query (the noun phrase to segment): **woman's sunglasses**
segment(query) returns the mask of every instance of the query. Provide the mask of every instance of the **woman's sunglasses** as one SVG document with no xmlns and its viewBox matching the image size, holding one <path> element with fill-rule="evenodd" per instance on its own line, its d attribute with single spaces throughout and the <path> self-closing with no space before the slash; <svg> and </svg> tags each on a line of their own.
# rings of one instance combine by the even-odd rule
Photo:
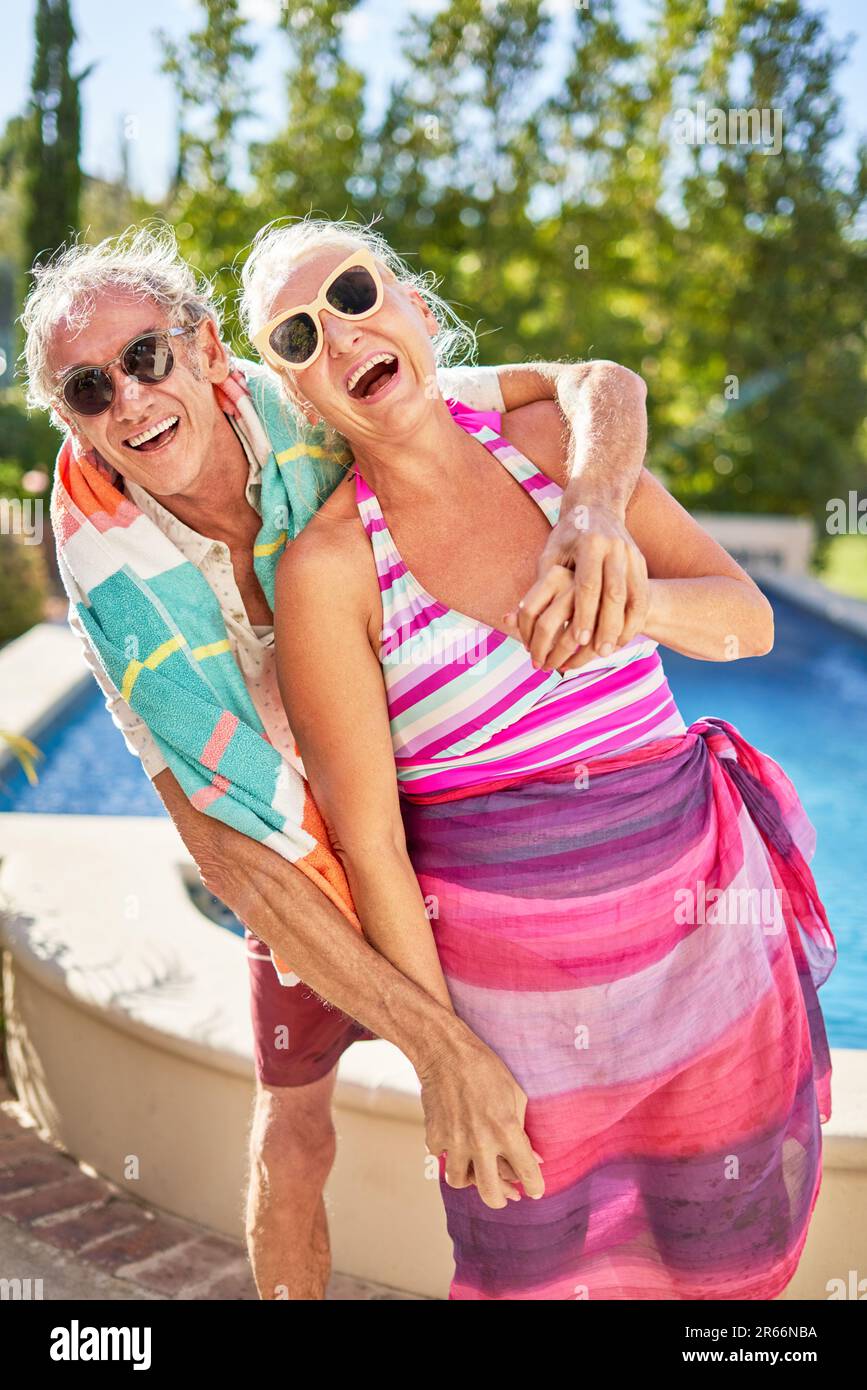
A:
<svg viewBox="0 0 867 1390">
<path fill-rule="evenodd" d="M 142 383 L 152 384 L 164 381 L 172 372 L 175 362 L 169 340 L 196 333 L 197 325 L 164 329 L 140 335 L 129 342 L 117 356 L 101 366 L 84 366 L 73 368 L 60 379 L 59 388 L 63 401 L 76 414 L 91 417 L 104 413 L 111 405 L 114 397 L 114 386 L 107 369 L 119 363 L 127 375 Z"/>
<path fill-rule="evenodd" d="M 252 341 L 262 356 L 278 371 L 288 366 L 297 371 L 310 367 L 321 353 L 324 339 L 319 313 L 323 308 L 343 319 L 366 318 L 378 311 L 383 299 L 383 285 L 372 254 L 360 249 L 338 266 L 323 283 L 314 301 L 297 305 L 281 312 L 252 337 Z"/>
</svg>

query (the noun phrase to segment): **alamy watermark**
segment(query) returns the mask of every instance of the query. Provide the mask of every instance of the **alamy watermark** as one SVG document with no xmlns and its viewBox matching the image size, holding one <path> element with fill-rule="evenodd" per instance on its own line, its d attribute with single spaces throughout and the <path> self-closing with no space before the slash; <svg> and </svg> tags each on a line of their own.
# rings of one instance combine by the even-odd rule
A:
<svg viewBox="0 0 867 1390">
<path fill-rule="evenodd" d="M 463 626 L 452 624 L 441 626 L 431 625 L 415 632 L 411 618 L 407 623 L 396 627 L 386 626 L 380 634 L 379 659 L 382 665 L 433 666 L 448 665 L 471 666 L 481 674 L 486 670 L 490 633 L 484 625 Z"/>
<path fill-rule="evenodd" d="M 837 498 L 829 499 L 826 505 L 827 516 L 826 523 L 826 530 L 829 535 L 856 534 L 867 535 L 867 497 L 860 499 L 856 490 L 850 490 L 847 499 Z"/>
<path fill-rule="evenodd" d="M 44 1296 L 43 1291 L 43 1278 L 38 1278 L 0 1277 L 0 1301 L 17 1301 L 42 1300 Z"/>
<path fill-rule="evenodd" d="M 151 1365 L 151 1351 L 152 1329 L 148 1326 L 83 1326 L 74 1318 L 69 1326 L 60 1325 L 52 1329 L 49 1356 L 54 1361 L 120 1361 L 131 1362 L 134 1370 L 148 1370 Z"/>
<path fill-rule="evenodd" d="M 12 498 L 0 497 L 0 535 L 14 535 L 23 537 L 26 544 L 35 545 L 41 544 L 44 536 L 44 503 L 42 498 Z"/>
<path fill-rule="evenodd" d="M 778 934 L 784 927 L 783 905 L 780 890 L 775 887 L 761 888 L 749 887 L 739 888 L 732 886 L 724 888 L 708 887 L 704 880 L 698 880 L 694 888 L 676 889 L 674 919 L 677 925 L 761 925 L 766 934 Z"/>
<path fill-rule="evenodd" d="M 770 154 L 777 155 L 781 152 L 783 135 L 783 108 L 731 108 L 726 110 L 716 107 L 708 107 L 705 101 L 699 99 L 694 108 L 683 107 L 676 110 L 673 117 L 673 139 L 675 144 L 688 145 L 752 145 L 765 150 Z"/>
</svg>

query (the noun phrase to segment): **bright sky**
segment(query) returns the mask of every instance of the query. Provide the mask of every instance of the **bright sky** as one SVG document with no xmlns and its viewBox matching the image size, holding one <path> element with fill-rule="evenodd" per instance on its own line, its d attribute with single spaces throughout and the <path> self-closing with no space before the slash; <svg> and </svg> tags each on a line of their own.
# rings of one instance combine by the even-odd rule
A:
<svg viewBox="0 0 867 1390">
<path fill-rule="evenodd" d="M 79 38 L 76 55 L 79 68 L 96 65 L 84 88 L 84 168 L 94 175 L 115 176 L 119 168 L 119 131 L 125 117 L 136 116 L 139 136 L 132 146 L 131 173 L 134 186 L 154 199 L 164 191 L 174 157 L 176 110 L 171 82 L 159 73 L 161 50 L 157 35 L 159 28 L 177 37 L 197 23 L 199 8 L 194 0 L 148 0 L 147 5 L 112 3 L 108 0 L 73 0 L 73 12 Z M 351 16 L 347 29 L 349 58 L 370 78 L 369 96 L 374 108 L 381 103 L 397 60 L 400 16 L 408 10 L 438 9 L 440 0 L 408 0 L 406 7 L 395 7 L 392 0 L 368 0 Z M 851 153 L 858 135 L 866 131 L 862 94 L 867 86 L 867 6 L 861 0 L 815 0 L 827 15 L 831 34 L 840 40 L 854 34 L 838 83 L 845 102 L 846 134 L 842 153 Z M 249 127 L 250 137 L 259 138 L 281 125 L 284 97 L 281 79 L 284 55 L 279 38 L 266 25 L 279 9 L 279 0 L 244 0 L 244 8 L 255 26 L 252 37 L 263 42 L 254 69 L 259 119 Z M 36 0 L 18 0 L 4 8 L 3 41 L 0 51 L 0 128 L 26 102 L 33 57 L 32 31 Z M 629 32 L 638 32 L 649 9 L 648 0 L 619 0 L 622 21 Z M 549 0 L 550 9 L 562 16 L 572 8 L 572 0 Z"/>
</svg>

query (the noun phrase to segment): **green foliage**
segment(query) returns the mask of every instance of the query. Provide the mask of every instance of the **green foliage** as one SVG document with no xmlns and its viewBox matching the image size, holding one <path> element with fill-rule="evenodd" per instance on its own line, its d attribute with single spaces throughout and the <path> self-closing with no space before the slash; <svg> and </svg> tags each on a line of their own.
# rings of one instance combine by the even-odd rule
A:
<svg viewBox="0 0 867 1390">
<path fill-rule="evenodd" d="M 15 638 L 40 621 L 48 588 L 45 557 L 41 546 L 27 543 L 18 536 L 0 533 L 0 644 Z"/>
<path fill-rule="evenodd" d="M 287 118 L 285 126 L 274 139 L 255 145 L 251 151 L 251 170 L 255 183 L 254 203 L 260 213 L 260 225 L 288 213 L 299 215 L 311 211 L 337 218 L 352 210 L 353 198 L 351 189 L 361 164 L 364 140 L 362 128 L 364 112 L 362 75 L 348 64 L 342 54 L 341 28 L 356 6 L 355 0 L 307 0 L 301 4 L 294 1 L 283 6 L 282 29 L 287 49 Z"/>
<path fill-rule="evenodd" d="M 202 24 L 179 45 L 161 35 L 167 55 L 162 69 L 174 79 L 179 105 L 179 139 L 175 180 L 166 211 L 176 231 L 185 256 L 216 284 L 227 305 L 227 336 L 237 344 L 239 334 L 232 304 L 237 286 L 232 267 L 239 250 L 252 238 L 261 221 L 258 211 L 236 185 L 237 166 L 241 158 L 239 128 L 250 115 L 250 91 L 246 70 L 255 53 L 237 0 L 202 0 Z"/>
<path fill-rule="evenodd" d="M 286 53 L 285 118 L 256 111 L 250 71 L 255 52 L 240 0 L 200 0 L 193 33 L 165 50 L 180 109 L 177 176 L 164 209 L 187 255 L 231 300 L 238 285 L 234 267 L 258 228 L 274 218 L 314 213 L 375 219 L 396 249 L 441 277 L 443 291 L 481 332 L 482 361 L 608 357 L 638 370 L 649 383 L 650 461 L 688 507 L 809 514 L 824 523 L 826 499 L 867 487 L 867 437 L 862 429 L 867 285 L 863 222 L 867 185 L 867 144 L 848 168 L 838 162 L 840 114 L 835 85 L 843 51 L 829 39 L 821 13 L 802 0 L 653 0 L 652 24 L 639 41 L 622 31 L 618 0 L 596 0 L 556 14 L 539 0 L 452 0 L 407 18 L 401 37 L 402 63 L 374 120 L 363 75 L 347 59 L 344 33 L 358 0 L 286 0 L 269 40 Z M 65 103 L 66 153 L 77 152 L 77 83 L 68 73 L 68 3 L 40 0 L 34 93 L 53 89 Z M 776 154 L 747 141 L 682 143 L 675 118 L 700 103 L 723 110 L 751 108 L 782 112 L 783 140 Z M 21 135 L 12 122 L 0 147 L 0 230 L 16 263 L 22 174 L 9 152 Z M 85 189 L 87 220 L 96 212 L 101 236 L 150 211 L 125 188 L 93 184 Z M 74 180 L 55 170 L 56 205 L 68 209 Z M 253 117 L 266 115 L 273 137 L 254 140 Z M 48 83 L 46 53 L 66 54 Z M 237 348 L 246 348 L 231 312 L 227 329 Z"/>
<path fill-rule="evenodd" d="M 825 585 L 844 594 L 867 601 L 867 536 L 858 534 L 836 536 L 829 541 L 820 571 L 820 578 Z"/>
<path fill-rule="evenodd" d="M 25 238 L 27 267 L 50 254 L 78 229 L 81 182 L 80 157 L 81 121 L 80 86 L 87 74 L 72 75 L 69 64 L 75 36 L 69 0 L 38 0 L 35 23 L 36 50 L 32 77 L 31 101 L 20 132 L 25 201 Z"/>
<path fill-rule="evenodd" d="M 747 143 L 694 147 L 682 188 L 685 222 L 675 233 L 675 271 L 664 298 L 683 326 L 686 371 L 672 379 L 657 405 L 664 438 L 655 449 L 687 504 L 812 513 L 819 524 L 825 519 L 825 500 L 867 480 L 856 436 L 863 392 L 865 277 L 864 249 L 856 235 L 861 169 L 848 184 L 837 167 L 832 143 L 839 131 L 839 104 L 831 83 L 842 52 L 829 43 L 820 18 L 792 0 L 747 3 L 728 3 L 719 26 L 706 25 L 705 59 L 694 84 L 710 105 L 725 109 L 748 105 L 782 112 L 783 136 L 779 154 L 769 155 Z M 688 388 L 694 404 L 683 411 Z"/>
<path fill-rule="evenodd" d="M 27 414 L 19 391 L 8 390 L 0 393 L 0 499 L 25 499 L 42 507 L 43 517 L 47 518 L 49 484 L 40 495 L 22 486 L 22 476 L 29 470 L 39 470 L 50 480 L 60 437 L 45 416 Z M 17 535 L 0 533 L 0 645 L 18 636 L 42 618 L 44 603 L 52 586 L 45 548 L 42 544 L 30 544 Z"/>
<path fill-rule="evenodd" d="M 27 414 L 20 389 L 0 392 L 0 460 L 14 460 L 15 466 L 21 473 L 33 469 L 41 469 L 50 474 L 61 438 L 45 414 Z M 0 491 L 6 495 L 11 495 L 4 485 Z"/>
</svg>

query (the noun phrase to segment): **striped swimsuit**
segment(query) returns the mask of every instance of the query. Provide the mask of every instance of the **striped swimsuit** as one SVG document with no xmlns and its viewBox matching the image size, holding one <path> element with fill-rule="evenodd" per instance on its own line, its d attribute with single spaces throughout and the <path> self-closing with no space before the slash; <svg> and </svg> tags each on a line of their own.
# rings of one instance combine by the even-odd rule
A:
<svg viewBox="0 0 867 1390">
<path fill-rule="evenodd" d="M 671 693 L 654 640 L 640 635 L 611 655 L 566 673 L 535 670 L 524 643 L 438 602 L 410 572 L 398 552 L 375 494 L 357 471 L 356 497 L 363 524 L 372 544 L 384 611 L 380 650 L 400 789 L 417 794 L 470 786 L 562 765 L 584 757 L 626 751 L 653 739 L 686 732 Z M 552 527 L 558 518 L 563 490 L 499 434 L 499 415 L 448 402 L 453 417 L 497 458 L 542 510 Z"/>
</svg>

